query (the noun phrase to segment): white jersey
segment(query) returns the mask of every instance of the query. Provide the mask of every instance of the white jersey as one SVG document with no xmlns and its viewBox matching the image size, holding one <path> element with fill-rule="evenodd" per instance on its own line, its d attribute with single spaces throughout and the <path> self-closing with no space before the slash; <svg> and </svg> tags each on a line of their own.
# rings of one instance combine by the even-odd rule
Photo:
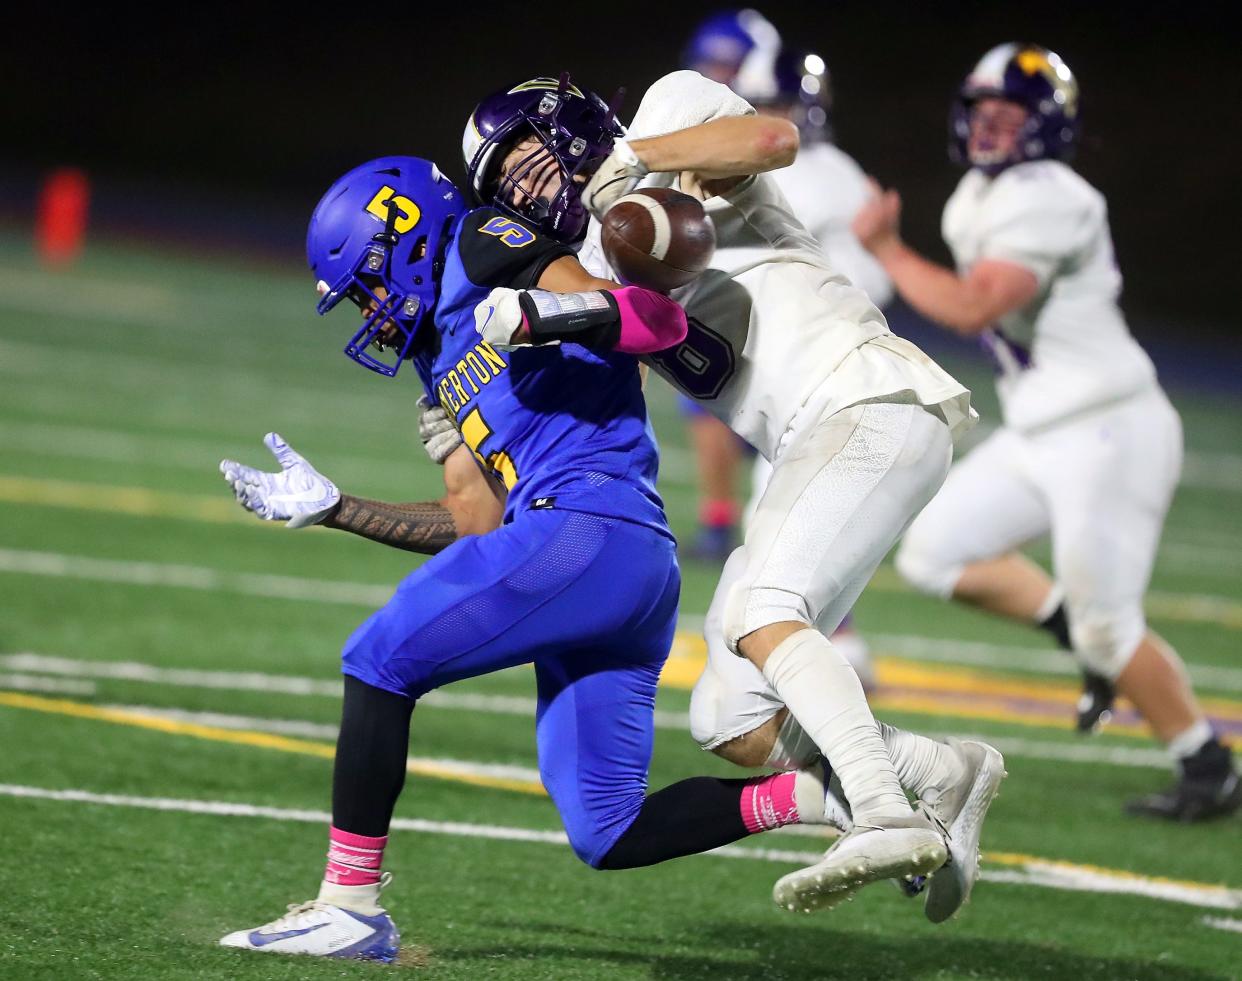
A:
<svg viewBox="0 0 1242 981">
<path fill-rule="evenodd" d="M 819 142 L 803 146 L 791 166 L 770 173 L 791 207 L 792 212 L 818 242 L 829 265 L 843 273 L 852 284 L 862 289 L 876 306 L 883 308 L 891 301 L 893 290 L 891 281 L 881 265 L 861 244 L 852 231 L 852 220 L 871 194 L 864 171 L 849 155 L 831 143 Z"/>
<path fill-rule="evenodd" d="M 817 415 L 867 401 L 915 402 L 942 416 L 955 434 L 970 423 L 969 392 L 909 343 L 892 335 L 881 313 L 866 295 L 827 263 L 817 242 L 792 214 L 791 207 L 770 175 L 760 174 L 703 204 L 716 229 L 717 249 L 710 268 L 689 285 L 673 293 L 692 321 L 685 343 L 649 358 L 652 367 L 683 392 L 695 398 L 768 459 L 773 461 L 796 415 L 803 411 Z M 647 90 L 628 133 L 633 138 L 656 136 L 715 119 L 754 113 L 753 108 L 726 87 L 687 70 L 667 75 Z M 592 221 L 580 258 L 594 274 L 611 277 L 599 240 L 599 225 Z M 653 175 L 655 181 L 671 182 L 675 175 Z"/>
<path fill-rule="evenodd" d="M 1047 160 L 1015 164 L 993 179 L 976 170 L 968 171 L 945 206 L 941 230 L 961 273 L 983 258 L 1010 261 L 1029 269 L 1038 279 L 1039 291 L 1032 303 L 1001 318 L 998 327 L 983 335 L 1001 369 L 997 385 L 1005 423 L 1021 431 L 1033 431 L 1151 388 L 1155 382 L 1154 366 L 1130 333 L 1117 303 L 1122 281 L 1115 262 L 1104 197 L 1063 162 Z"/>
</svg>

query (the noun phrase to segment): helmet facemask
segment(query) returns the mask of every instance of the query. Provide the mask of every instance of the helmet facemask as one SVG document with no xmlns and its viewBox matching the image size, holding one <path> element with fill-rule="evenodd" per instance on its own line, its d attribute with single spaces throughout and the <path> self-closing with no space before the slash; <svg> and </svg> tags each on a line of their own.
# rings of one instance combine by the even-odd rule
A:
<svg viewBox="0 0 1242 981">
<path fill-rule="evenodd" d="M 559 80 L 535 79 L 485 100 L 471 117 L 464 141 L 465 161 L 475 195 L 482 202 L 533 225 L 551 237 L 564 242 L 578 242 L 585 233 L 589 216 L 581 200 L 582 187 L 611 151 L 615 139 L 623 133 L 611 108 L 595 95 L 572 86 L 566 73 Z M 514 159 L 514 150 L 530 148 Z"/>
<path fill-rule="evenodd" d="M 362 325 L 350 339 L 343 352 L 349 357 L 366 368 L 392 378 L 412 352 L 427 308 L 420 297 L 411 292 L 404 292 L 395 285 L 392 273 L 393 249 L 398 239 L 394 229 L 398 212 L 395 202 L 390 201 L 384 230 L 375 235 L 351 270 L 335 284 L 329 285 L 321 280 L 318 286 L 321 297 L 316 311 L 323 316 L 346 297 L 365 313 Z M 414 257 L 422 259 L 426 253 L 426 243 L 424 235 L 415 245 Z M 390 355 L 382 359 L 370 353 L 370 349 Z M 415 285 L 422 285 L 422 276 L 414 278 Z"/>
</svg>

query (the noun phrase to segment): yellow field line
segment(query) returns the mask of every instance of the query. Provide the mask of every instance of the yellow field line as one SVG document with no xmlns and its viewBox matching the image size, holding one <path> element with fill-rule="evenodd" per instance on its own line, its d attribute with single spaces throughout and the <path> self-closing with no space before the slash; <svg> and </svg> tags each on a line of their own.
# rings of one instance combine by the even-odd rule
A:
<svg viewBox="0 0 1242 981">
<path fill-rule="evenodd" d="M 0 692 L 0 705 L 111 723 L 170 734 L 329 759 L 335 757 L 335 748 L 331 744 L 254 731 L 226 729 L 197 723 L 163 718 L 114 708 L 106 708 L 64 699 L 54 699 L 18 693 Z M 1023 868 L 1039 866 L 1080 873 L 1085 872 L 1131 881 L 1164 884 L 1202 891 L 1228 893 L 1228 887 L 1190 881 L 1151 876 L 1099 866 L 1009 852 L 987 852 L 984 863 Z M 467 773 L 437 764 L 411 761 L 408 765 L 409 772 L 447 781 L 542 796 L 546 796 L 546 790 L 537 782 Z"/>
<path fill-rule="evenodd" d="M 70 508 L 145 517 L 177 518 L 210 523 L 258 523 L 227 496 L 227 489 L 223 487 L 221 495 L 194 495 L 172 492 L 162 492 L 139 487 L 106 485 L 48 479 L 0 476 L 0 502 Z"/>
<path fill-rule="evenodd" d="M 333 760 L 336 748 L 332 744 L 249 730 L 234 730 L 148 715 L 121 709 L 100 707 L 67 699 L 55 699 L 13 692 L 0 692 L 0 705 L 105 722 L 212 741 L 242 745 Z M 543 796 L 546 792 L 539 782 L 463 772 L 448 766 L 422 761 L 409 761 L 408 772 L 441 780 Z"/>
<path fill-rule="evenodd" d="M 329 744 L 260 732 L 232 730 L 183 721 L 166 719 L 113 708 L 104 708 L 74 701 L 21 694 L 0 692 L 0 705 L 48 713 L 107 722 L 170 734 L 330 759 L 334 757 L 334 747 Z M 1130 871 L 1018 853 L 989 851 L 984 857 L 984 864 L 1004 866 L 1037 872 L 1041 869 L 1057 871 L 1072 875 L 1092 874 L 1110 879 L 1156 886 L 1162 885 L 1229 899 L 1233 893 L 1227 886 L 1135 873 Z M 538 795 L 547 794 L 542 786 L 533 782 L 464 773 L 436 764 L 412 763 L 408 766 L 411 772 L 443 780 Z"/>
<path fill-rule="evenodd" d="M 1077 701 L 1078 689 L 1061 681 L 1041 681 L 1002 675 L 992 675 L 946 665 L 928 667 L 916 662 L 884 656 L 876 661 L 880 691 L 868 698 L 873 709 L 908 712 L 923 715 L 991 721 L 1043 728 L 1071 730 L 1072 714 L 1067 709 Z M 683 690 L 692 689 L 703 669 L 705 656 L 702 638 L 680 631 L 659 683 L 663 686 Z M 1202 704 L 1211 717 L 1232 721 L 1242 720 L 1242 701 L 1207 698 Z M 1107 733 L 1139 738 L 1151 738 L 1147 725 L 1114 721 L 1107 726 Z M 1048 711 L 1035 707 L 1020 712 L 988 699 L 1021 698 L 1046 703 Z M 893 687 L 917 688 L 927 692 L 901 693 L 884 691 Z M 1067 711 L 1053 709 L 1063 705 Z"/>
</svg>

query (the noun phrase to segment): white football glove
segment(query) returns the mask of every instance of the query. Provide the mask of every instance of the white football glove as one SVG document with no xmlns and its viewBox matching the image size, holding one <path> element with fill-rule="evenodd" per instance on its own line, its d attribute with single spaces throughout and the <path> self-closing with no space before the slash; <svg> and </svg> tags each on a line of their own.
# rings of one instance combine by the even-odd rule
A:
<svg viewBox="0 0 1242 981">
<path fill-rule="evenodd" d="M 624 195 L 630 193 L 649 172 L 625 139 L 618 139 L 614 144 L 612 151 L 586 185 L 582 195 L 582 200 L 592 215 L 601 220 L 604 213 Z"/>
<path fill-rule="evenodd" d="M 268 433 L 263 441 L 283 468 L 277 473 L 264 472 L 228 459 L 220 461 L 220 471 L 232 487 L 238 503 L 264 520 L 284 520 L 289 528 L 299 528 L 321 522 L 340 501 L 340 492 L 332 482 L 314 469 L 310 463 L 294 450 L 277 433 Z"/>
<path fill-rule="evenodd" d="M 520 291 L 507 288 L 495 288 L 474 309 L 476 331 L 490 344 L 496 349 L 505 351 L 532 345 L 511 343 L 514 332 L 522 325 L 523 315 L 519 302 Z"/>
<path fill-rule="evenodd" d="M 453 421 L 445 410 L 438 404 L 433 405 L 425 394 L 418 399 L 417 404 L 420 410 L 418 427 L 420 439 L 427 454 L 437 464 L 442 465 L 457 447 L 462 444 L 462 438 Z"/>
</svg>

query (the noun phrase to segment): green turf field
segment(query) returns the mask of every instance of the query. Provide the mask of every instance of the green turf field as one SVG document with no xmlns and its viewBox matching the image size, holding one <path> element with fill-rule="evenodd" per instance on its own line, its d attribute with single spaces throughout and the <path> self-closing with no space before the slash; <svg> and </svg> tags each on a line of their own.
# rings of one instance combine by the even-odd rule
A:
<svg viewBox="0 0 1242 981">
<path fill-rule="evenodd" d="M 307 275 L 225 261 L 98 247 L 70 272 L 40 271 L 17 240 L 0 238 L 0 823 L 12 852 L 0 876 L 0 978 L 311 978 L 375 976 L 383 967 L 250 955 L 216 947 L 219 935 L 266 921 L 314 893 L 322 872 L 341 641 L 419 559 L 334 532 L 266 527 L 239 510 L 215 468 L 222 455 L 268 466 L 260 438 L 274 428 L 351 493 L 409 501 L 437 496 L 438 471 L 423 458 L 414 429 L 416 381 L 374 377 L 340 356 L 348 317 L 318 320 Z M 455 686 L 431 698 L 414 713 L 410 776 L 386 859 L 396 878 L 385 898 L 404 935 L 401 971 L 428 978 L 1218 978 L 1242 971 L 1242 821 L 1173 828 L 1122 817 L 1122 800 L 1168 780 L 1158 747 L 1125 721 L 1090 742 L 1067 731 L 1074 670 L 1036 634 L 910 594 L 886 567 L 860 602 L 857 621 L 881 656 L 877 713 L 922 732 L 985 734 L 1006 752 L 1010 774 L 984 834 L 984 879 L 963 916 L 937 929 L 893 889 L 877 885 L 838 911 L 802 918 L 777 910 L 768 898 L 773 880 L 825 846 L 819 838 L 786 832 L 656 869 L 604 875 L 580 866 L 556 834 L 559 823 L 534 774 L 531 672 L 521 669 Z M 1187 475 L 1169 520 L 1149 608 L 1153 622 L 1181 651 L 1213 713 L 1235 729 L 1242 724 L 1242 600 L 1242 405 L 1174 392 L 1187 426 Z M 683 722 L 699 651 L 693 632 L 710 599 L 716 569 L 686 563 L 682 610 L 687 628 L 660 696 L 653 787 L 699 772 L 732 773 L 692 744 Z M 690 466 L 670 392 L 656 379 L 649 393 L 664 451 L 662 488 L 676 532 L 688 536 L 694 519 Z M 994 405 L 985 371 L 971 363 L 950 366 L 975 385 L 986 416 Z"/>
</svg>

